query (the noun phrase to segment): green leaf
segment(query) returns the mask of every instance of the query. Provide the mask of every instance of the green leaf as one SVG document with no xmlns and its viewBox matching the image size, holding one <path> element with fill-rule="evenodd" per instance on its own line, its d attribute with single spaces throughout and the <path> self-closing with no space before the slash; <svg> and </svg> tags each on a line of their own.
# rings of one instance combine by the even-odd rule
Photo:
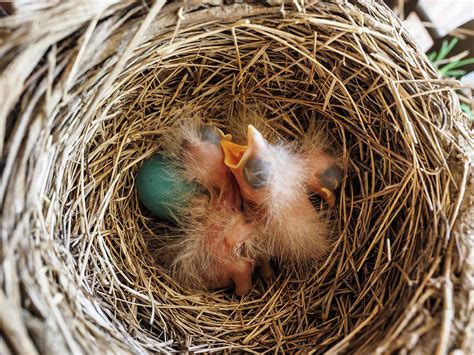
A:
<svg viewBox="0 0 474 355">
<path fill-rule="evenodd" d="M 439 67 L 439 71 L 443 74 L 444 74 L 452 69 L 454 69 L 462 67 L 470 64 L 474 64 L 474 58 L 465 58 L 467 59 L 463 59 L 451 62 L 447 64 L 440 68 Z"/>
<path fill-rule="evenodd" d="M 449 71 L 444 74 L 446 76 L 456 78 L 460 78 L 466 74 L 466 71 L 461 69 L 455 69 L 450 71 Z"/>
<path fill-rule="evenodd" d="M 436 58 L 435 62 L 445 59 L 457 43 L 459 38 L 453 37 L 451 41 L 449 42 L 446 40 L 443 41 L 442 45 L 437 57 Z"/>
<path fill-rule="evenodd" d="M 466 71 L 461 69 L 455 69 L 444 73 L 445 76 L 456 78 L 459 78 L 465 75 L 466 73 Z"/>
<path fill-rule="evenodd" d="M 428 58 L 431 62 L 435 62 L 434 61 L 437 55 L 437 52 L 435 51 L 428 54 Z"/>
</svg>

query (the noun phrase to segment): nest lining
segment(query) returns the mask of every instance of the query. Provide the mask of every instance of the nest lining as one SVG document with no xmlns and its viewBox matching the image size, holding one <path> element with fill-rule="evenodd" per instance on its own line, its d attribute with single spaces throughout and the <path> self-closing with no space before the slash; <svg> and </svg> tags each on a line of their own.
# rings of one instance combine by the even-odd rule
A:
<svg viewBox="0 0 474 355">
<path fill-rule="evenodd" d="M 283 17 L 279 7 L 240 4 L 191 12 L 175 25 L 167 16 L 178 8 L 173 2 L 163 9 L 160 27 L 136 44 L 129 58 L 119 55 L 103 62 L 103 66 L 84 70 L 68 88 L 78 97 L 47 111 L 48 123 L 42 130 L 55 142 L 37 152 L 27 144 L 40 162 L 29 162 L 29 170 L 43 174 L 40 206 L 33 214 L 31 246 L 37 244 L 37 263 L 51 267 L 45 276 L 21 277 L 29 290 L 35 290 L 38 284 L 67 296 L 51 326 L 60 328 L 65 336 L 60 346 L 72 350 L 105 348 L 110 341 L 115 352 L 127 349 L 136 352 L 179 349 L 196 351 L 238 349 L 258 352 L 307 350 L 390 351 L 414 347 L 413 334 L 421 339 L 418 345 L 445 350 L 450 339 L 446 313 L 448 298 L 434 282 L 440 276 L 450 279 L 451 272 L 462 272 L 463 263 L 457 253 L 464 241 L 450 237 L 462 201 L 468 166 L 462 172 L 452 167 L 458 154 L 465 157 L 452 132 L 462 131 L 462 114 L 449 87 L 440 79 L 391 14 L 382 5 L 361 3 L 349 4 L 318 3 L 306 6 L 304 12 L 287 6 Z M 181 118 L 196 112 L 222 128 L 234 116 L 256 111 L 267 120 L 269 127 L 285 140 L 304 139 L 305 122 L 318 121 L 332 140 L 339 143 L 347 176 L 338 197 L 337 222 L 339 233 L 328 258 L 304 273 L 284 269 L 271 286 L 259 281 L 250 295 L 240 300 L 227 291 L 189 294 L 165 273 L 150 253 L 162 226 L 140 209 L 133 180 L 142 161 L 160 149 L 160 135 Z M 72 50 L 89 34 L 86 30 L 50 50 L 46 67 L 49 76 L 61 82 Z M 114 15 L 92 30 L 105 38 L 114 23 L 127 27 L 130 22 L 115 22 L 130 16 L 145 17 L 143 23 L 148 25 L 160 6 L 157 2 L 146 17 L 139 8 L 117 7 L 107 13 Z M 107 58 L 111 50 L 107 45 L 95 54 L 92 36 L 83 53 L 84 58 Z M 49 149 L 53 151 L 48 170 L 40 163 Z M 24 254 L 22 268 L 34 268 L 31 257 Z M 48 306 L 41 305 L 34 314 L 46 319 Z M 439 334 L 439 341 L 431 342 L 425 334 Z M 22 99 L 32 101 L 33 93 L 26 91 Z M 93 338 L 101 339 L 95 346 L 87 342 Z M 79 319 L 69 325 L 63 324 L 65 319 Z M 30 82 L 40 88 L 39 78 Z M 244 12 L 246 21 L 237 18 Z"/>
</svg>

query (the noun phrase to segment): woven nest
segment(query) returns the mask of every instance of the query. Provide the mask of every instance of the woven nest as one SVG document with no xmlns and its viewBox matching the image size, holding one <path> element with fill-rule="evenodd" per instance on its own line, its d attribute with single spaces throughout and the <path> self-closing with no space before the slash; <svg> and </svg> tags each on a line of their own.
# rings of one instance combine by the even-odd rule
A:
<svg viewBox="0 0 474 355">
<path fill-rule="evenodd" d="M 1 18 L 0 76 L 0 149 L 2 156 L 1 209 L 1 329 L 6 341 L 0 343 L 0 353 L 36 353 L 209 351 L 213 350 L 351 352 L 413 350 L 443 353 L 456 349 L 473 351 L 473 224 L 471 214 L 473 138 L 454 92 L 457 82 L 441 79 L 392 13 L 384 5 L 368 1 L 238 3 L 209 1 L 139 3 L 103 1 L 93 4 L 74 0 Z M 228 291 L 191 293 L 179 286 L 156 261 L 151 252 L 154 238 L 159 238 L 160 229 L 156 221 L 140 208 L 134 183 L 136 174 L 144 159 L 160 149 L 160 133 L 185 114 L 198 113 L 224 128 L 229 118 L 254 108 L 283 139 L 304 139 L 305 123 L 317 120 L 341 152 L 346 177 L 338 196 L 336 216 L 337 235 L 328 258 L 302 275 L 290 270 L 280 273 L 271 285 L 257 280 L 251 294 L 240 299 Z"/>
</svg>

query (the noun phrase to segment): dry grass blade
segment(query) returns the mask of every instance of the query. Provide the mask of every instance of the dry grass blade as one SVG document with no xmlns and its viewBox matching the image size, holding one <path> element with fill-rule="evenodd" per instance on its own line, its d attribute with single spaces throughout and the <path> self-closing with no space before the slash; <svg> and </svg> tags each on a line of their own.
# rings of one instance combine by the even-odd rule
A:
<svg viewBox="0 0 474 355">
<path fill-rule="evenodd" d="M 452 89 L 459 84 L 441 79 L 389 9 L 375 1 L 351 1 L 283 2 L 158 1 L 151 3 L 113 0 L 94 7 L 87 1 L 66 2 L 0 19 L 0 68 L 1 240 L 0 306 L 9 308 L 9 320 L 0 324 L 6 343 L 0 343 L 0 352 L 87 352 L 138 353 L 184 351 L 200 352 L 241 350 L 251 352 L 391 352 L 417 349 L 442 353 L 457 348 L 472 352 L 472 297 L 474 269 L 472 232 L 473 138 Z M 327 259 L 304 273 L 285 267 L 270 286 L 258 280 L 250 295 L 238 300 L 231 292 L 188 293 L 168 275 L 152 254 L 167 229 L 141 208 L 135 190 L 135 176 L 143 160 L 159 150 L 163 133 L 176 122 L 197 113 L 223 129 L 233 119 L 253 111 L 264 117 L 269 132 L 283 139 L 304 141 L 306 128 L 316 121 L 341 152 L 347 177 L 338 196 L 337 237 Z"/>
</svg>

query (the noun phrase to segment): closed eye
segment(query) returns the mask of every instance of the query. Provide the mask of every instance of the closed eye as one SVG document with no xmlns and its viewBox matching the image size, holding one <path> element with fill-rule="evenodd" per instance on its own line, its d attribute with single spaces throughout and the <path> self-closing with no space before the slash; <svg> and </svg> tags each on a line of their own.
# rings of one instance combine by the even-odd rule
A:
<svg viewBox="0 0 474 355">
<path fill-rule="evenodd" d="M 220 142 L 220 137 L 215 127 L 214 127 L 208 125 L 201 127 L 200 135 L 203 140 L 211 143 L 217 146 L 219 146 Z"/>
<path fill-rule="evenodd" d="M 270 165 L 268 162 L 256 157 L 253 157 L 248 160 L 244 169 L 244 176 L 248 184 L 252 187 L 256 189 L 261 188 L 267 185 L 269 181 L 270 175 Z"/>
</svg>

